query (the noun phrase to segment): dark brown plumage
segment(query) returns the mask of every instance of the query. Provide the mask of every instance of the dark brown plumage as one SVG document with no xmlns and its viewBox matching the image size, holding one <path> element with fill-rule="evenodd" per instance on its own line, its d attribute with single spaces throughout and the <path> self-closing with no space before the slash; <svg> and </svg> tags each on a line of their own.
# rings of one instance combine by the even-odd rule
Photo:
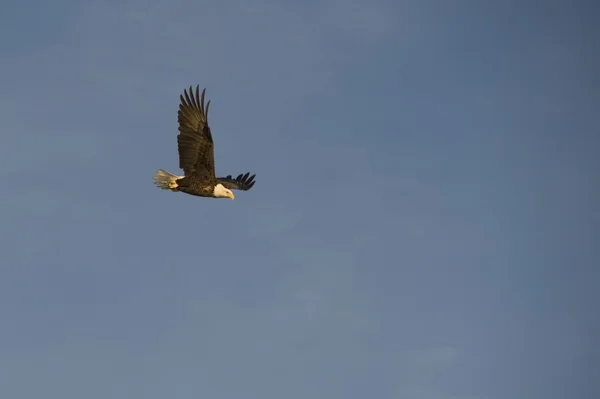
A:
<svg viewBox="0 0 600 399">
<path fill-rule="evenodd" d="M 154 176 L 155 184 L 162 189 L 169 189 L 173 191 L 178 191 L 197 196 L 223 198 L 235 198 L 230 190 L 239 190 L 246 191 L 251 189 L 255 183 L 255 176 L 248 173 L 238 175 L 235 179 L 230 175 L 219 178 L 215 176 L 214 155 L 214 144 L 211 129 L 208 123 L 208 112 L 210 105 L 210 100 L 204 105 L 206 88 L 200 94 L 198 85 L 194 93 L 191 87 L 181 95 L 178 114 L 179 132 L 177 138 L 179 157 L 179 166 L 184 172 L 184 176 L 177 176 L 163 170 L 158 170 Z"/>
</svg>

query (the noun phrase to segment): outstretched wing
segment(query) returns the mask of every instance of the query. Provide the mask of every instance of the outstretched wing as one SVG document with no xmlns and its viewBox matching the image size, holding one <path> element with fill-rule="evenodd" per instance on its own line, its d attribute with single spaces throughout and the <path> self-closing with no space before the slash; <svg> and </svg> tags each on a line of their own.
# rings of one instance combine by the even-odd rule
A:
<svg viewBox="0 0 600 399">
<path fill-rule="evenodd" d="M 254 179 L 256 175 L 255 174 L 251 175 L 247 173 L 238 175 L 235 179 L 230 175 L 223 177 L 217 178 L 217 182 L 221 183 L 225 187 L 231 190 L 232 189 L 246 191 L 250 190 L 255 184 L 255 180 Z"/>
<path fill-rule="evenodd" d="M 179 132 L 177 137 L 179 157 L 179 166 L 184 172 L 186 176 L 193 175 L 215 178 L 214 163 L 214 145 L 211 130 L 208 124 L 207 117 L 210 101 L 204 105 L 205 89 L 199 94 L 199 86 L 197 86 L 194 94 L 191 87 L 180 96 L 180 102 L 178 114 Z"/>
</svg>

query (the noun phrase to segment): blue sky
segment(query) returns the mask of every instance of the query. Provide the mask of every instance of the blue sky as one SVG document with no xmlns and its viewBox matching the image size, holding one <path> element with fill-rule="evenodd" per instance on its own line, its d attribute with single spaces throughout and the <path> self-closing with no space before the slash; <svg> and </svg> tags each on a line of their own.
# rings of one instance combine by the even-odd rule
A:
<svg viewBox="0 0 600 399">
<path fill-rule="evenodd" d="M 0 174 L 2 178 L 0 298 L 0 395 L 9 399 L 206 398 L 548 399 L 600 397 L 599 307 L 600 210 L 600 125 L 597 112 L 600 102 L 598 9 L 589 2 L 547 1 L 543 8 L 533 2 L 326 0 L 321 2 L 138 0 L 26 2 L 7 1 L 0 16 Z M 157 190 L 150 179 L 158 167 L 177 172 L 176 119 L 178 97 L 184 88 L 198 84 L 208 89 L 218 174 L 258 173 L 256 186 L 233 201 L 204 199 Z"/>
</svg>

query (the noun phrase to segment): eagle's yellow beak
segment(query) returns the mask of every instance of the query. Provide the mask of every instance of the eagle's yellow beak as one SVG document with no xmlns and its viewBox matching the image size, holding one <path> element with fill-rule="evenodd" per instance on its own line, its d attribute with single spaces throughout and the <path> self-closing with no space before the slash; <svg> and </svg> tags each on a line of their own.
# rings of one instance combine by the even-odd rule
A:
<svg viewBox="0 0 600 399">
<path fill-rule="evenodd" d="M 230 193 L 229 196 L 231 200 L 234 200 L 235 199 L 235 195 L 232 193 Z"/>
</svg>

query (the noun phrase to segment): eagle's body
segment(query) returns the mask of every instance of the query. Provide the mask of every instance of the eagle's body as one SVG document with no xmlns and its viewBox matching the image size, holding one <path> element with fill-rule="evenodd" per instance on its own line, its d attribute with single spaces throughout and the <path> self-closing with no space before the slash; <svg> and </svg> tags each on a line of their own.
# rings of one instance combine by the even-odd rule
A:
<svg viewBox="0 0 600 399">
<path fill-rule="evenodd" d="M 216 177 L 214 165 L 214 145 L 211 130 L 208 124 L 207 117 L 210 101 L 204 105 L 205 89 L 200 93 L 197 85 L 195 97 L 191 87 L 180 96 L 180 102 L 178 114 L 179 132 L 177 137 L 179 157 L 179 166 L 184 172 L 184 176 L 177 176 L 159 168 L 153 177 L 155 183 L 159 188 L 176 192 L 180 191 L 192 195 L 203 197 L 235 199 L 231 190 L 241 190 L 246 191 L 252 188 L 255 183 L 254 179 L 255 175 L 241 174 L 234 178 L 230 175 L 223 177 Z"/>
</svg>

